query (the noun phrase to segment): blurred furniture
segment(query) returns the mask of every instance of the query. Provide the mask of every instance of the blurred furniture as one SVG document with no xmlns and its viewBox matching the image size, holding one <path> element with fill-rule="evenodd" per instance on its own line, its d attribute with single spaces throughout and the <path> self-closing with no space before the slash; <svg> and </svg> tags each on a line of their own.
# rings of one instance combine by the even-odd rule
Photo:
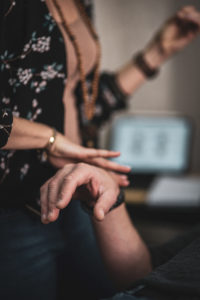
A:
<svg viewBox="0 0 200 300">
<path fill-rule="evenodd" d="M 190 205 L 190 197 L 187 198 L 185 202 L 180 200 L 181 192 L 177 183 L 183 186 L 186 183 L 181 180 L 187 180 L 190 168 L 193 130 L 194 129 L 191 120 L 183 116 L 171 116 L 165 115 L 159 116 L 137 115 L 126 115 L 115 120 L 111 128 L 110 143 L 110 149 L 119 151 L 122 153 L 120 157 L 113 160 L 132 167 L 132 171 L 129 177 L 131 184 L 125 191 L 126 200 L 129 212 L 134 223 L 147 243 L 155 245 L 162 243 L 188 229 L 192 226 L 199 222 L 200 210 L 200 201 L 193 201 L 193 205 Z M 173 190 L 169 199 L 167 198 L 168 192 L 167 182 L 170 188 L 174 189 L 174 197 L 177 201 L 177 192 L 175 195 L 175 186 L 179 196 L 178 206 L 172 201 L 173 197 Z M 163 201 L 162 193 L 160 199 L 158 194 L 153 189 L 156 181 L 156 191 L 157 192 L 164 187 L 158 185 L 165 183 L 166 196 Z M 194 189 L 192 186 L 191 201 L 194 197 Z M 197 190 L 198 184 L 188 184 L 188 187 L 195 185 Z M 150 199 L 149 195 L 158 197 Z M 195 180 L 196 179 L 192 179 L 188 182 Z M 165 175 L 169 180 L 165 179 Z M 163 180 L 160 179 L 164 176 Z"/>
</svg>

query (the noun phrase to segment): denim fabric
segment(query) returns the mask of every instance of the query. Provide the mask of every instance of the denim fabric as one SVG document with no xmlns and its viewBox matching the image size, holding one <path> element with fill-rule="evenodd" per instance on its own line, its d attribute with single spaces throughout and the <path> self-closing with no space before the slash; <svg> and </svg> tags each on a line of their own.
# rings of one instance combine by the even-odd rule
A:
<svg viewBox="0 0 200 300">
<path fill-rule="evenodd" d="M 62 223 L 61 223 L 65 238 L 66 244 L 64 256 L 62 260 L 65 273 L 67 272 L 64 277 L 69 284 L 65 283 L 65 287 L 69 293 L 70 288 L 72 297 L 67 299 L 81 299 L 94 300 L 100 297 L 107 297 L 116 293 L 108 276 L 102 261 L 96 241 L 95 236 L 89 215 L 80 207 L 80 202 L 76 200 L 70 204 L 69 209 L 67 209 L 62 217 Z"/>
<path fill-rule="evenodd" d="M 56 256 L 55 249 L 61 250 L 62 246 L 59 240 L 61 239 L 57 236 L 59 232 L 57 229 L 58 224 L 51 224 L 47 226 L 41 224 L 38 219 L 28 215 L 21 210 L 8 211 L 0 215 L 0 300 L 22 299 L 37 300 L 47 299 L 51 300 L 56 299 L 57 291 L 57 280 L 56 276 L 57 272 Z"/>
<path fill-rule="evenodd" d="M 101 300 L 153 300 L 145 297 L 139 297 L 134 295 L 134 291 L 132 294 L 132 292 L 128 293 L 130 292 L 121 292 L 123 293 L 119 293 L 112 297 L 111 298 L 103 299 Z"/>
<path fill-rule="evenodd" d="M 47 225 L 42 225 L 39 218 L 24 210 L 0 211 L 0 300 L 38 300 L 79 299 L 80 294 L 82 299 L 96 299 L 99 297 L 106 297 L 114 292 L 108 279 L 99 255 L 96 243 L 89 218 L 81 209 L 78 201 L 73 201 L 69 206 L 62 214 L 58 221 Z"/>
</svg>

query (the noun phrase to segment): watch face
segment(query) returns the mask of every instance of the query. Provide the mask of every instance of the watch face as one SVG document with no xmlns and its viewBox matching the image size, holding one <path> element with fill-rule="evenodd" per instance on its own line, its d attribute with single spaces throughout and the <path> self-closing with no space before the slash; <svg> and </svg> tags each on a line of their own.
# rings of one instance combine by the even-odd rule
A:
<svg viewBox="0 0 200 300">
<path fill-rule="evenodd" d="M 121 152 L 121 156 L 112 160 L 131 166 L 133 172 L 151 173 L 168 172 L 180 172 L 187 169 L 189 161 L 189 154 L 191 146 L 191 125 L 188 120 L 184 118 L 174 117 L 123 117 L 115 121 L 112 131 L 111 138 L 111 149 L 116 150 Z"/>
</svg>

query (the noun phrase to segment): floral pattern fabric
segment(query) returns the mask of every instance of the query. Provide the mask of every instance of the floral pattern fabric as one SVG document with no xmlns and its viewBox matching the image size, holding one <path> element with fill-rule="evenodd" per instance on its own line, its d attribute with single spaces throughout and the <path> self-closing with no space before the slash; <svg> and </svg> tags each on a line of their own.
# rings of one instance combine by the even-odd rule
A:
<svg viewBox="0 0 200 300">
<path fill-rule="evenodd" d="M 64 116 L 64 110 L 62 100 L 64 87 L 67 82 L 66 57 L 66 51 L 62 35 L 59 29 L 47 8 L 45 1 L 39 0 L 17 0 L 15 5 L 10 11 L 10 1 L 5 0 L 1 0 L 0 25 L 0 108 L 3 109 L 11 110 L 14 116 L 24 118 L 36 122 L 41 122 L 57 129 L 58 131 L 63 132 Z M 18 198 L 23 199 L 29 197 L 35 198 L 40 186 L 55 172 L 51 166 L 41 161 L 38 151 L 34 150 L 20 150 L 16 151 L 0 150 L 0 196 L 3 200 L 5 194 L 9 201 L 14 193 Z M 77 99 L 77 108 L 79 112 L 79 120 L 83 137 L 88 128 L 94 128 L 98 122 L 98 126 L 110 116 L 110 110 L 121 108 L 120 99 L 111 92 L 105 82 L 102 84 L 100 79 L 100 91 L 95 112 L 95 118 L 90 123 L 86 122 L 82 108 L 83 102 L 79 83 L 75 92 Z M 92 17 L 92 4 L 90 0 L 82 1 L 89 16 Z M 88 85 L 91 85 L 93 71 L 88 77 Z M 92 135 L 95 139 L 96 131 Z"/>
</svg>

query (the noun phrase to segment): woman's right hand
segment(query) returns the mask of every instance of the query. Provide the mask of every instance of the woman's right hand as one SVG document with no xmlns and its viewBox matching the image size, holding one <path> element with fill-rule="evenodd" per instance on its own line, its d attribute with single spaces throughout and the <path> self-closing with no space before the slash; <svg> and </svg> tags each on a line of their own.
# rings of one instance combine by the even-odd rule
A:
<svg viewBox="0 0 200 300">
<path fill-rule="evenodd" d="M 97 166 L 106 169 L 117 172 L 127 173 L 130 172 L 130 167 L 124 166 L 112 161 L 108 160 L 104 158 L 118 157 L 120 154 L 120 152 L 106 150 L 91 148 L 87 148 L 72 142 L 65 136 L 57 132 L 56 140 L 51 149 L 49 149 L 48 158 L 49 162 L 56 168 L 60 168 L 64 167 L 67 163 L 74 163 L 83 162 Z"/>
<path fill-rule="evenodd" d="M 200 35 L 200 12 L 193 6 L 185 6 L 176 13 L 176 14 L 166 21 L 151 41 L 147 47 L 144 51 L 145 59 L 152 68 L 157 68 L 165 61 L 170 57 L 179 51 L 184 49 L 188 45 L 198 36 Z"/>
</svg>

